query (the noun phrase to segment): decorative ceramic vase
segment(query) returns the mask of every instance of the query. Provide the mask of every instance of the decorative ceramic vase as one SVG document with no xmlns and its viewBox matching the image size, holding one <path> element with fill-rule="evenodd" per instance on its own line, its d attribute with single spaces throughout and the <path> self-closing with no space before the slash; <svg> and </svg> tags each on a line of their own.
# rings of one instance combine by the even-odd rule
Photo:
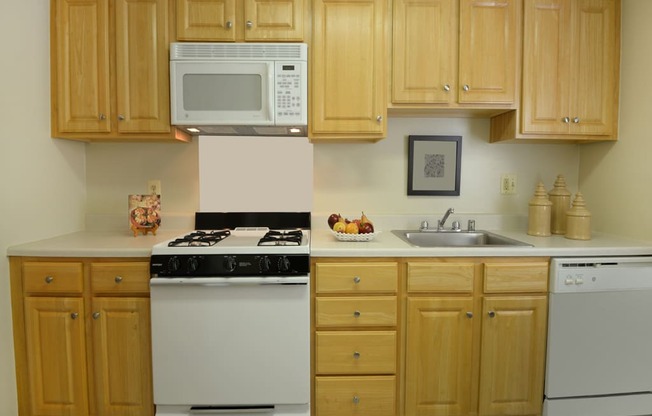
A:
<svg viewBox="0 0 652 416">
<path fill-rule="evenodd" d="M 569 239 L 582 240 L 591 240 L 591 214 L 586 207 L 585 201 L 581 193 L 579 191 L 576 195 L 571 208 L 568 210 L 566 215 L 567 219 L 567 228 L 565 237 Z"/>
<path fill-rule="evenodd" d="M 551 224 L 552 202 L 548 199 L 546 190 L 543 183 L 540 181 L 535 190 L 534 196 L 529 202 L 528 229 L 528 234 L 535 236 L 551 236 Z"/>
<path fill-rule="evenodd" d="M 551 234 L 565 234 L 567 225 L 566 214 L 570 207 L 571 199 L 571 195 L 566 186 L 566 182 L 563 175 L 558 175 L 552 189 L 548 194 L 550 202 L 552 203 L 551 224 Z"/>
</svg>

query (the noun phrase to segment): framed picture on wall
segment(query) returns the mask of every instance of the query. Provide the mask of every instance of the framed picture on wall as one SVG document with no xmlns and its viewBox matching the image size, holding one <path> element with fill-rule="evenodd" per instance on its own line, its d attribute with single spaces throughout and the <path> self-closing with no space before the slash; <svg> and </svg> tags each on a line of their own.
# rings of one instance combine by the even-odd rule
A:
<svg viewBox="0 0 652 416">
<path fill-rule="evenodd" d="M 421 136 L 409 135 L 408 164 L 408 195 L 423 195 L 460 196 L 460 177 L 462 136 Z"/>
</svg>

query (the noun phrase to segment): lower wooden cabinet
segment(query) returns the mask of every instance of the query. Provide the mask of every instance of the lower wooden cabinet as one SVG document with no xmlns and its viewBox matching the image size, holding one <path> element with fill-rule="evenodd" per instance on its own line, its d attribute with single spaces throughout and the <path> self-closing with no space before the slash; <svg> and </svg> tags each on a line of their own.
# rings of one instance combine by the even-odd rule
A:
<svg viewBox="0 0 652 416">
<path fill-rule="evenodd" d="M 316 377 L 315 382 L 315 416 L 335 415 L 344 416 L 363 415 L 386 416 L 394 416 L 396 412 L 396 376 L 376 376 L 356 377 L 344 376 L 342 377 Z"/>
<path fill-rule="evenodd" d="M 87 259 L 50 259 L 10 257 L 12 301 L 19 409 L 20 416 L 60 415 L 73 416 L 79 415 L 146 416 L 154 414 L 152 387 L 149 292 L 149 263 L 147 259 L 104 259 L 100 261 Z"/>
</svg>

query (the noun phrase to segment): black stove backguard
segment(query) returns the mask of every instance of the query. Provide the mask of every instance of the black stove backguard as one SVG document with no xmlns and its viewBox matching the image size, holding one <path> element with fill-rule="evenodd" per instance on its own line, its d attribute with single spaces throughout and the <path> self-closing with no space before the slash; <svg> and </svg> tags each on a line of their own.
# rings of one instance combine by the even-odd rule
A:
<svg viewBox="0 0 652 416">
<path fill-rule="evenodd" d="M 195 230 L 209 230 L 234 229 L 237 227 L 267 227 L 271 229 L 310 229 L 311 223 L 311 217 L 310 212 L 196 212 L 195 217 Z"/>
</svg>

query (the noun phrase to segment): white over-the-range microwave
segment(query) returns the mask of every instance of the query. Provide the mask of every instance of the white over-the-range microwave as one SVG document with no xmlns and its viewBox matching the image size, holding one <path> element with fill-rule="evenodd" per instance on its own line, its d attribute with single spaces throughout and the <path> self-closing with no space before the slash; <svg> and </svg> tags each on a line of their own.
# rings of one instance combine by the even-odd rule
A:
<svg viewBox="0 0 652 416">
<path fill-rule="evenodd" d="M 305 136 L 307 123 L 307 101 L 308 54 L 307 45 L 303 43 L 190 43 L 185 42 L 170 44 L 171 123 L 193 135 L 234 135 Z"/>
</svg>

